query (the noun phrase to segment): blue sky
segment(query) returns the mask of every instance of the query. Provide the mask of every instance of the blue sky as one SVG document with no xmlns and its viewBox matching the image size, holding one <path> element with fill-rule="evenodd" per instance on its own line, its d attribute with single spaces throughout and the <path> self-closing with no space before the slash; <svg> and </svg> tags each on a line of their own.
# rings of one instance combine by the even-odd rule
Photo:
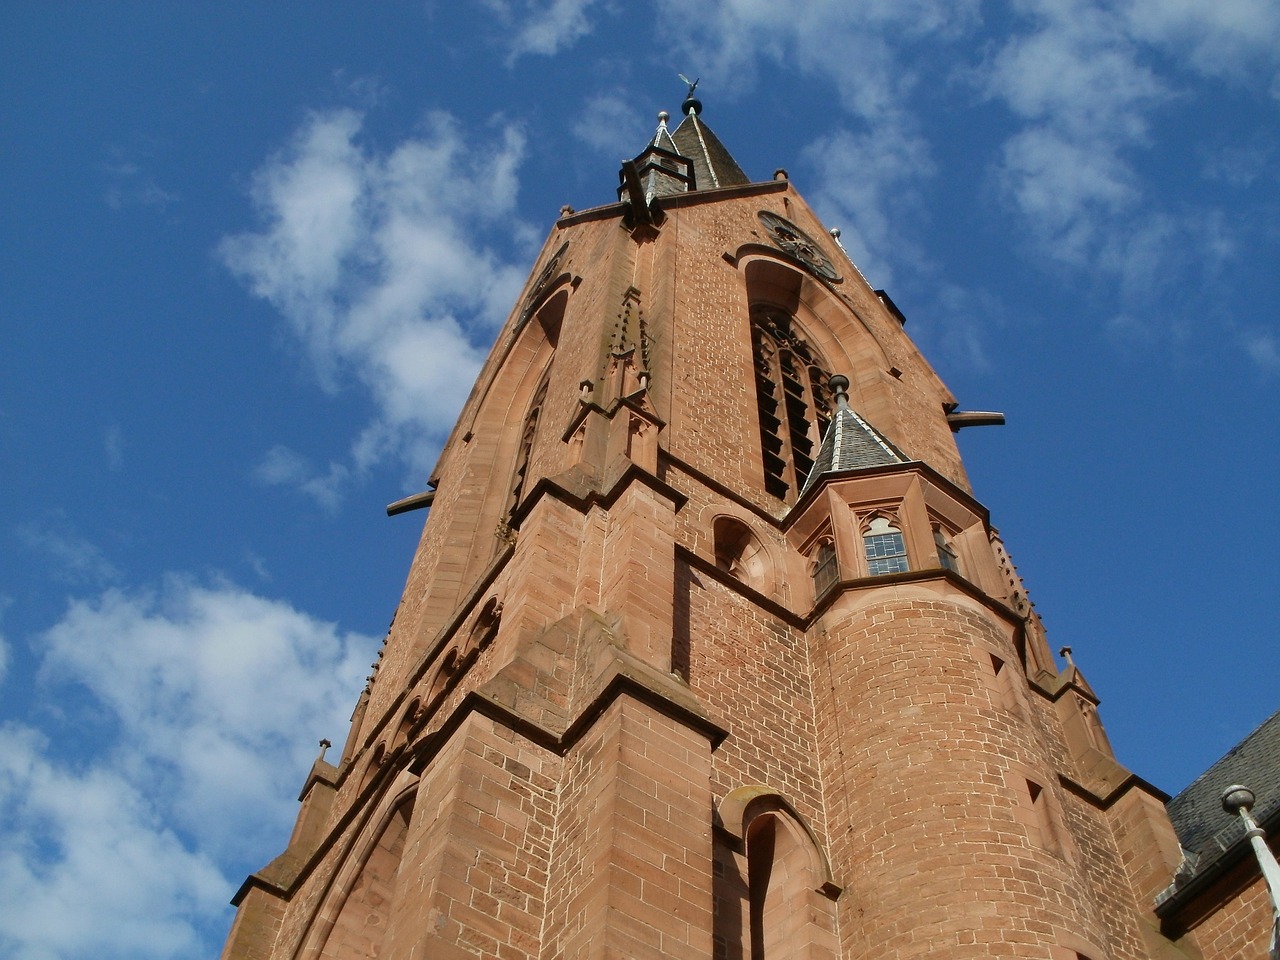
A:
<svg viewBox="0 0 1280 960">
<path fill-rule="evenodd" d="M 219 949 L 238 882 L 282 848 L 318 738 L 338 741 L 397 600 L 423 515 L 384 517 L 384 504 L 422 488 L 443 437 L 561 204 L 584 208 L 612 200 L 619 161 L 643 148 L 660 110 L 678 111 L 681 72 L 700 78 L 705 119 L 755 180 L 784 166 L 873 284 L 891 292 L 915 339 L 966 408 L 1005 410 L 1009 425 L 959 435 L 975 492 L 992 513 L 1057 646 L 1067 645 L 1103 700 L 1102 714 L 1122 762 L 1173 793 L 1280 706 L 1274 624 L 1280 377 L 1280 8 L 1268 0 L 860 0 L 656 2 L 478 0 L 473 3 L 17 3 L 0 7 L 0 717 L 0 954 L 24 958 L 199 957 Z"/>
</svg>

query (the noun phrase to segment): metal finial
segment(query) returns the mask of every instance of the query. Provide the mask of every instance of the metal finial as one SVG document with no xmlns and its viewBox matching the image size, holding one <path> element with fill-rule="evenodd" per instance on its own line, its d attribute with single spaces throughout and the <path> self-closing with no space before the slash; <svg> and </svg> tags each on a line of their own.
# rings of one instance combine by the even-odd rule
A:
<svg viewBox="0 0 1280 960">
<path fill-rule="evenodd" d="M 665 126 L 670 116 L 668 112 L 663 110 L 658 113 L 657 117 L 660 124 Z"/>
<path fill-rule="evenodd" d="M 1255 803 L 1255 794 L 1248 787 L 1238 784 L 1234 784 L 1227 787 L 1223 793 L 1221 800 L 1223 808 L 1226 812 L 1235 815 L 1241 810 L 1249 811 Z"/>
<path fill-rule="evenodd" d="M 1238 815 L 1245 829 L 1245 837 L 1249 840 L 1266 886 L 1272 910 L 1270 956 L 1274 960 L 1280 957 L 1280 864 L 1268 846 L 1264 831 L 1249 813 L 1256 799 L 1252 790 L 1240 784 L 1234 784 L 1227 787 L 1222 796 L 1222 804 L 1225 811 L 1230 814 Z"/>
</svg>

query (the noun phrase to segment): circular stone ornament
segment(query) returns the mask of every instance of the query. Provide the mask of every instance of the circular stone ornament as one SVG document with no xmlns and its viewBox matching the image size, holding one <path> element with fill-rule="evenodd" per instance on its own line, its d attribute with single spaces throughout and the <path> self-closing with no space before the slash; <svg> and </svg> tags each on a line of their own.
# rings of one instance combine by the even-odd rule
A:
<svg viewBox="0 0 1280 960">
<path fill-rule="evenodd" d="M 802 262 L 815 275 L 830 281 L 838 281 L 840 277 L 833 264 L 814 240 L 794 223 L 770 211 L 763 210 L 758 212 L 758 218 L 774 243 L 781 249 Z"/>
</svg>

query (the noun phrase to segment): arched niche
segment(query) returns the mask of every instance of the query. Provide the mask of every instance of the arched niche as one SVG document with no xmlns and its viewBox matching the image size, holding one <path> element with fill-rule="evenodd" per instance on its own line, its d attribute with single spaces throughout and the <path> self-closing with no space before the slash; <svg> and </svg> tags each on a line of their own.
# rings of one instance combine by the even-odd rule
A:
<svg viewBox="0 0 1280 960">
<path fill-rule="evenodd" d="M 699 551 L 702 556 L 752 589 L 779 602 L 787 602 L 789 595 L 788 581 L 804 574 L 806 566 L 803 558 L 794 556 L 792 551 L 783 549 L 767 528 L 759 530 L 764 525 L 749 511 L 735 504 L 725 502 L 705 506 L 698 517 L 699 528 L 707 534 L 706 546 Z"/>
<path fill-rule="evenodd" d="M 717 568 L 727 573 L 758 591 L 763 591 L 767 580 L 771 580 L 771 564 L 760 540 L 745 523 L 733 517 L 720 515 L 713 522 L 713 551 Z"/>
<path fill-rule="evenodd" d="M 721 867 L 717 878 L 716 903 L 717 941 L 726 945 L 725 955 L 760 960 L 817 960 L 838 955 L 835 903 L 841 889 L 832 881 L 827 861 L 808 825 L 785 799 L 765 786 L 755 785 L 737 789 L 726 796 L 719 806 L 720 826 L 731 842 L 716 853 Z"/>
</svg>

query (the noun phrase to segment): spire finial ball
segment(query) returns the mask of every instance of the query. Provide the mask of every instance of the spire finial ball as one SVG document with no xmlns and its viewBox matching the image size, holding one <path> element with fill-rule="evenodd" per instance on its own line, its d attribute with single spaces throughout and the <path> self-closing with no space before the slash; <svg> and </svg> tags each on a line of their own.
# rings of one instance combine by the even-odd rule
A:
<svg viewBox="0 0 1280 960">
<path fill-rule="evenodd" d="M 1252 790 L 1245 786 L 1238 784 L 1234 784 L 1227 787 L 1222 796 L 1222 805 L 1225 811 L 1231 814 L 1238 814 L 1241 809 L 1247 810 L 1253 807 L 1256 798 Z"/>
<path fill-rule="evenodd" d="M 669 112 L 663 110 L 658 113 L 657 117 L 660 123 L 665 124 L 669 119 Z"/>
<path fill-rule="evenodd" d="M 827 385 L 833 396 L 838 406 L 842 407 L 848 403 L 848 389 L 850 385 L 850 381 L 848 377 L 842 374 L 836 374 L 829 377 Z"/>
</svg>

